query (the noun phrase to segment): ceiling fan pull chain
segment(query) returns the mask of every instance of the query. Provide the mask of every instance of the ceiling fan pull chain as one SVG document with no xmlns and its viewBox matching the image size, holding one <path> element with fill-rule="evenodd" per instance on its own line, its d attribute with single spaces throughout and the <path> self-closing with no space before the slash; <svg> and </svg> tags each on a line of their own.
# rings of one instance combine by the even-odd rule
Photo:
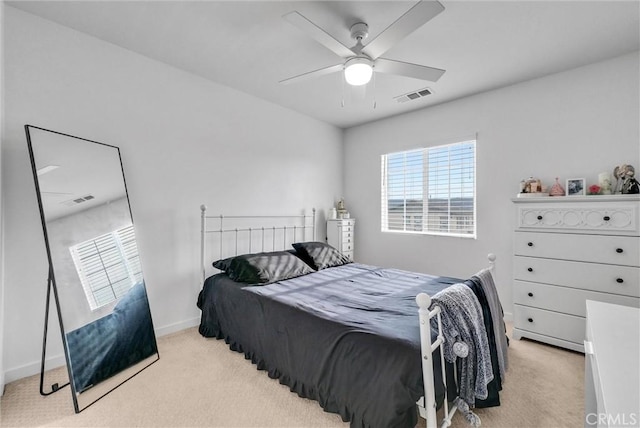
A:
<svg viewBox="0 0 640 428">
<path fill-rule="evenodd" d="M 375 110 L 377 105 L 376 94 L 376 76 L 375 69 L 372 78 L 373 76 L 373 89 L 372 87 L 373 95 L 373 109 Z"/>
</svg>

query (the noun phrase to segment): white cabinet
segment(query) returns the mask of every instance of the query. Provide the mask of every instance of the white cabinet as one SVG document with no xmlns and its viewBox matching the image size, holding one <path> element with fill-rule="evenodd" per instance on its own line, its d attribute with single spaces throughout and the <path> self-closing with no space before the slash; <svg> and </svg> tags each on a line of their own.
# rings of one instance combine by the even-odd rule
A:
<svg viewBox="0 0 640 428">
<path fill-rule="evenodd" d="M 514 315 L 514 339 L 525 337 L 578 351 L 584 352 L 586 301 L 590 300 L 640 308 L 640 195 L 615 195 L 610 196 L 560 197 L 547 197 L 512 200 L 516 207 L 516 229 L 514 234 L 513 281 Z"/>
<path fill-rule="evenodd" d="M 640 426 L 640 421 L 640 340 L 640 309 L 592 301 L 587 301 L 586 306 L 585 375 L 585 427 L 607 427 Z"/>
<path fill-rule="evenodd" d="M 351 260 L 353 260 L 354 248 L 355 219 L 352 218 L 348 219 L 332 219 L 327 221 L 327 242 Z"/>
</svg>

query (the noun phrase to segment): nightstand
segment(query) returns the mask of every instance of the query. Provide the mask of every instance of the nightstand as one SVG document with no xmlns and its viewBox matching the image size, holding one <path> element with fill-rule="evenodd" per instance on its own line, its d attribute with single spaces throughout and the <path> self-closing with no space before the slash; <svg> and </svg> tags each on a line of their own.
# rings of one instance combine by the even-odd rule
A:
<svg viewBox="0 0 640 428">
<path fill-rule="evenodd" d="M 354 235 L 355 219 L 351 218 L 347 219 L 331 219 L 327 221 L 327 243 L 332 246 L 353 261 L 354 247 Z"/>
</svg>

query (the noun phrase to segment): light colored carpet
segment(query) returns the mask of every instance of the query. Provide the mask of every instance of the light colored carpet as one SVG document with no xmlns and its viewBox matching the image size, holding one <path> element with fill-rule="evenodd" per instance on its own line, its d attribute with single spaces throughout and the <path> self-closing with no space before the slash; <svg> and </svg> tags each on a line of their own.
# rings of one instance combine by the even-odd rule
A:
<svg viewBox="0 0 640 428">
<path fill-rule="evenodd" d="M 48 397 L 39 396 L 39 376 L 33 376 L 8 384 L 0 405 L 0 427 L 36 426 L 59 427 L 349 427 L 336 415 L 324 412 L 315 401 L 300 398 L 286 387 L 269 378 L 265 371 L 258 371 L 242 354 L 231 351 L 223 341 L 202 338 L 194 327 L 159 339 L 160 360 L 81 413 L 75 415 L 68 387 Z M 583 427 L 584 355 L 525 340 L 512 342 L 509 352 L 511 366 L 501 396 L 502 406 L 477 410 L 484 427 Z M 45 384 L 66 381 L 66 370 L 57 369 L 47 373 Z M 453 420 L 453 428 L 469 427 L 463 417 L 457 413 Z M 418 427 L 425 427 L 422 419 Z"/>
</svg>

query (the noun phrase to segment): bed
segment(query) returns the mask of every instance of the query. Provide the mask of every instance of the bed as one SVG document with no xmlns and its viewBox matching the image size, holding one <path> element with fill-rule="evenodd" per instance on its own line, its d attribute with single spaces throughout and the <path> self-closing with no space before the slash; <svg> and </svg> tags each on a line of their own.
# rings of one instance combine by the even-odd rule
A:
<svg viewBox="0 0 640 428">
<path fill-rule="evenodd" d="M 207 216 L 203 205 L 201 254 L 203 285 L 196 302 L 202 313 L 199 331 L 202 336 L 225 340 L 232 350 L 241 352 L 261 369 L 302 397 L 316 400 L 325 411 L 337 413 L 353 427 L 414 427 L 419 414 L 427 420 L 427 426 L 436 426 L 436 408 L 444 407 L 443 426 L 447 426 L 459 404 L 449 409 L 449 402 L 458 396 L 456 364 L 444 363 L 442 324 L 440 307 L 431 307 L 431 296 L 462 283 L 459 279 L 378 267 L 352 262 L 327 245 L 315 240 L 315 210 L 311 216 L 286 216 L 302 221 L 301 225 L 269 227 L 225 227 L 225 223 L 246 217 Z M 213 265 L 220 273 L 207 276 L 205 262 L 207 233 L 215 233 L 220 243 L 219 252 Z M 475 405 L 496 405 L 496 396 L 501 387 L 499 375 L 494 377 L 488 401 L 478 400 Z M 224 247 L 222 241 L 234 248 L 229 257 L 222 257 Z M 207 219 L 215 219 L 218 228 L 207 229 Z M 492 353 L 492 374 L 497 371 L 497 362 Z M 247 249 L 239 250 L 238 241 L 246 241 Z M 253 220 L 260 224 L 265 218 L 253 216 Z M 265 248 L 265 241 L 274 243 L 270 248 Z M 276 241 L 282 244 L 280 250 L 275 248 Z"/>
</svg>

